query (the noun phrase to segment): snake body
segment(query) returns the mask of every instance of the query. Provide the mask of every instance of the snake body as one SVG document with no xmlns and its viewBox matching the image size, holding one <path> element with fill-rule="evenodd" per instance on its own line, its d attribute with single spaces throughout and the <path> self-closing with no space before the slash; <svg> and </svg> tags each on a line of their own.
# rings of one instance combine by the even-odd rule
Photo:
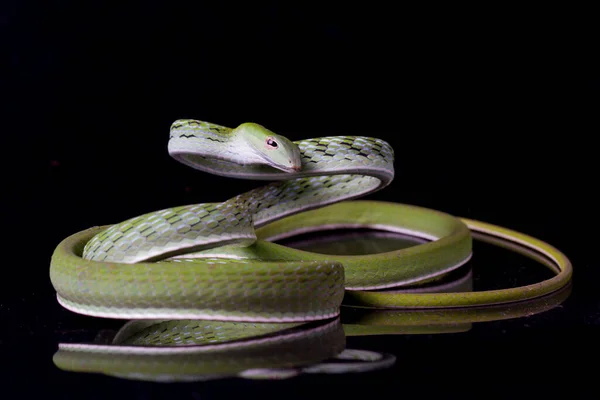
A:
<svg viewBox="0 0 600 400">
<path fill-rule="evenodd" d="M 216 320 L 282 322 L 317 320 L 336 316 L 345 293 L 349 291 L 360 297 L 362 292 L 427 281 L 453 270 L 470 259 L 472 247 L 471 229 L 503 233 L 492 226 L 457 218 L 441 212 L 405 204 L 353 200 L 386 187 L 394 178 L 394 151 L 388 143 L 380 139 L 360 136 L 329 136 L 293 142 L 257 124 L 245 123 L 234 129 L 198 120 L 179 120 L 171 125 L 168 151 L 175 159 L 196 169 L 225 177 L 274 181 L 220 203 L 206 203 L 181 206 L 141 215 L 114 225 L 96 227 L 71 235 L 58 245 L 51 259 L 50 277 L 61 305 L 73 311 L 89 315 L 114 318 L 208 318 Z M 365 256 L 334 256 L 304 252 L 273 243 L 275 239 L 310 231 L 348 227 L 364 227 L 407 233 L 426 239 L 427 243 L 404 249 Z M 444 296 L 415 298 L 405 304 L 412 306 L 439 306 L 449 299 L 453 305 L 507 301 L 528 294 L 521 292 L 504 296 L 500 293 L 467 297 L 459 301 Z M 364 297 L 368 302 L 398 306 L 398 297 L 380 293 Z M 561 284 L 570 272 L 566 270 L 559 280 L 532 294 L 550 290 Z"/>
</svg>

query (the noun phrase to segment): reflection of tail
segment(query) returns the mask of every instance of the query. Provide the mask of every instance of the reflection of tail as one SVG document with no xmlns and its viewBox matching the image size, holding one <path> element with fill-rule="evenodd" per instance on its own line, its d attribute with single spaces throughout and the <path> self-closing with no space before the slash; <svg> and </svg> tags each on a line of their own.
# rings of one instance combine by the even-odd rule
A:
<svg viewBox="0 0 600 400">
<path fill-rule="evenodd" d="M 364 350 L 347 349 L 331 360 L 325 361 L 315 365 L 303 369 L 303 372 L 310 373 L 349 373 L 368 372 L 390 367 L 395 364 L 396 357 L 390 354 Z"/>
<path fill-rule="evenodd" d="M 365 350 L 346 349 L 335 357 L 306 367 L 291 369 L 263 369 L 247 370 L 242 372 L 238 376 L 250 379 L 271 379 L 269 380 L 288 378 L 304 373 L 313 374 L 328 374 L 361 373 L 384 369 L 394 365 L 396 361 L 396 357 L 391 354 Z"/>
<path fill-rule="evenodd" d="M 383 309 L 356 307 L 343 307 L 341 317 L 346 336 L 382 335 L 387 334 L 424 334 L 464 332 L 471 329 L 473 323 L 511 319 L 529 316 L 550 310 L 558 306 L 566 300 L 571 292 L 572 284 L 568 285 L 551 294 L 525 301 L 481 307 L 448 308 L 444 309 L 420 310 Z"/>
</svg>

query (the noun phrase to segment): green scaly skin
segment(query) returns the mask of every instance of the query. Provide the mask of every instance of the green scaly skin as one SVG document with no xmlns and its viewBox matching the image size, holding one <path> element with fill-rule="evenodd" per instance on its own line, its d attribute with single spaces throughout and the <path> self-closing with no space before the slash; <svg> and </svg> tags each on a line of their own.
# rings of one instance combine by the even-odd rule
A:
<svg viewBox="0 0 600 400">
<path fill-rule="evenodd" d="M 51 261 L 50 276 L 60 303 L 72 311 L 99 317 L 179 319 L 192 318 L 240 321 L 285 322 L 318 320 L 337 316 L 346 290 L 346 298 L 369 305 L 399 307 L 429 307 L 490 304 L 529 298 L 547 293 L 565 284 L 571 273 L 570 262 L 557 250 L 538 240 L 500 227 L 455 217 L 436 211 L 403 204 L 352 200 L 386 187 L 394 178 L 394 151 L 387 142 L 376 138 L 357 136 L 324 137 L 293 142 L 257 124 L 247 123 L 233 129 L 196 120 L 179 120 L 172 125 L 168 148 L 174 159 L 199 170 L 227 177 L 275 181 L 220 203 L 207 203 L 177 207 L 142 215 L 112 226 L 95 227 L 68 237 L 56 248 Z M 372 290 L 428 281 L 462 265 L 471 257 L 471 229 L 510 238 L 530 244 L 558 262 L 562 271 L 554 278 L 534 287 L 492 292 L 406 295 Z M 332 256 L 294 250 L 268 241 L 303 232 L 344 227 L 368 227 L 412 234 L 432 241 L 405 249 L 366 256 Z"/>
</svg>

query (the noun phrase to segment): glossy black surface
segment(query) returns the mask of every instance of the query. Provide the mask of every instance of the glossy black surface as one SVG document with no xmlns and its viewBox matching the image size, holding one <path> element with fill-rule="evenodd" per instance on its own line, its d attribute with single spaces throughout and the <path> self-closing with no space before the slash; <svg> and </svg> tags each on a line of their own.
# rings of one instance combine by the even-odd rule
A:
<svg viewBox="0 0 600 400">
<path fill-rule="evenodd" d="M 135 3 L 6 1 L 0 4 L 0 33 L 5 47 L 0 65 L 3 256 L 0 301 L 1 398 L 179 398 L 190 399 L 233 398 L 381 397 L 458 398 L 597 398 L 596 371 L 600 318 L 594 201 L 597 123 L 594 119 L 600 82 L 593 58 L 597 33 L 592 11 L 541 8 L 460 8 L 456 6 L 410 5 L 379 7 L 371 4 L 312 6 L 291 3 L 260 5 Z M 187 168 L 169 157 L 165 148 L 170 124 L 178 118 L 198 118 L 230 126 L 251 120 L 293 138 L 348 134 L 377 136 L 389 141 L 396 151 L 396 178 L 389 187 L 369 198 L 421 205 L 457 215 L 503 225 L 548 241 L 572 259 L 575 271 L 570 296 L 558 307 L 526 317 L 473 324 L 467 331 L 347 337 L 348 347 L 393 354 L 397 361 L 388 369 L 358 374 L 305 374 L 272 382 L 234 378 L 192 383 L 160 384 L 61 371 L 51 361 L 59 343 L 93 341 L 100 331 L 115 332 L 124 322 L 86 317 L 61 309 L 47 275 L 51 253 L 62 238 L 87 227 L 111 223 L 154 210 L 189 203 L 221 201 L 262 183 L 217 178 Z M 477 244 L 472 265 L 473 290 L 517 286 L 548 277 L 550 272 L 531 260 L 485 244 Z M 347 309 L 344 318 L 357 317 Z"/>
<path fill-rule="evenodd" d="M 367 389 L 373 385 L 379 390 L 395 388 L 399 380 L 410 382 L 410 390 L 418 389 L 425 395 L 455 396 L 464 394 L 466 389 L 454 386 L 459 382 L 493 386 L 498 379 L 505 379 L 501 389 L 543 392 L 548 367 L 571 366 L 570 381 L 559 385 L 565 390 L 578 392 L 588 384 L 581 373 L 586 371 L 576 358 L 593 350 L 596 337 L 592 321 L 586 323 L 581 295 L 570 285 L 557 293 L 535 301 L 504 307 L 496 307 L 496 312 L 490 309 L 437 311 L 370 310 L 342 307 L 341 322 L 347 334 L 345 348 L 378 352 L 395 358 L 393 365 L 374 371 L 330 374 L 322 373 L 302 373 L 290 378 L 252 380 L 236 374 L 214 377 L 208 372 L 188 378 L 197 382 L 155 383 L 151 376 L 111 377 L 82 372 L 71 372 L 78 364 L 67 367 L 55 359 L 59 343 L 106 343 L 126 321 L 93 318 L 74 314 L 61 308 L 48 291 L 36 291 L 3 307 L 3 321 L 8 321 L 10 328 L 2 348 L 7 361 L 5 375 L 14 376 L 16 372 L 40 385 L 34 389 L 63 398 L 83 396 L 98 398 L 116 394 L 152 398 L 162 393 L 213 398 L 226 398 L 232 395 L 267 393 L 271 395 L 297 398 L 308 395 L 309 391 L 331 385 L 341 393 L 352 394 L 357 386 Z M 548 278 L 551 274 L 546 267 L 531 259 L 510 251 L 476 241 L 474 249 L 476 255 L 472 261 L 440 282 L 428 285 L 434 293 L 437 286 L 446 284 L 442 291 L 463 290 L 488 290 L 522 285 Z M 371 231 L 340 231 L 314 237 L 311 245 L 306 238 L 288 239 L 285 244 L 294 247 L 325 252 L 328 248 L 322 244 L 335 237 L 329 249 L 355 249 L 359 242 L 364 252 L 386 249 L 406 247 L 417 243 L 400 236 L 396 237 Z M 210 369 L 210 361 L 200 361 L 199 368 Z M 385 314 L 387 323 L 372 318 Z M 116 366 L 120 363 L 116 355 L 113 359 Z M 427 383 L 434 377 L 436 386 Z M 43 295 L 48 301 L 35 300 Z M 319 352 L 312 346 L 311 353 Z M 183 379 L 176 376 L 168 379 Z M 482 318 L 487 322 L 476 322 Z"/>
</svg>

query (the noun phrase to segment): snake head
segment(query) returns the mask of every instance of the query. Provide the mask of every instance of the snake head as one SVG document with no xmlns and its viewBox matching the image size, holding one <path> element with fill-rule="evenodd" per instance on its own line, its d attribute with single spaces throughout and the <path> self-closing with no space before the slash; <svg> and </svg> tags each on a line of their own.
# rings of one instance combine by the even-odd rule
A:
<svg viewBox="0 0 600 400">
<path fill-rule="evenodd" d="M 243 123 L 233 130 L 242 138 L 243 138 L 250 147 L 255 156 L 261 161 L 274 168 L 287 172 L 296 172 L 300 170 L 302 165 L 300 151 L 297 145 L 285 137 L 277 134 L 258 124 L 254 123 Z"/>
</svg>

